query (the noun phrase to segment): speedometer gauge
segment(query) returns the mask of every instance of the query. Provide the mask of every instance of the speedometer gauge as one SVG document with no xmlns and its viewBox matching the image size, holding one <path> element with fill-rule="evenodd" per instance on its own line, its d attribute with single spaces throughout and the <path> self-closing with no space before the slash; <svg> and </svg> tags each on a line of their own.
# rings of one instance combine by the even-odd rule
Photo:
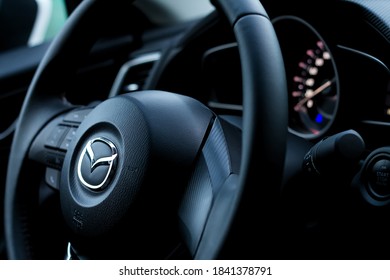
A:
<svg viewBox="0 0 390 280">
<path fill-rule="evenodd" d="M 289 16 L 275 18 L 273 22 L 281 47 L 286 66 L 286 73 L 288 82 L 289 102 L 289 128 L 291 132 L 308 139 L 316 138 L 325 133 L 333 123 L 337 111 L 339 100 L 339 92 L 338 77 L 334 59 L 327 45 L 318 32 L 308 23 L 300 18 Z"/>
</svg>

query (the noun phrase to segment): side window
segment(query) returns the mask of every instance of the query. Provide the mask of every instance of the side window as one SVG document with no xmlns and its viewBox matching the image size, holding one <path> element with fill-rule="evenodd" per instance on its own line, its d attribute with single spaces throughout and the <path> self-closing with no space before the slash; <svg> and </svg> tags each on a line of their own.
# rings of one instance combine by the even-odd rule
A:
<svg viewBox="0 0 390 280">
<path fill-rule="evenodd" d="M 0 0 L 0 51 L 22 46 L 35 46 L 53 38 L 63 25 L 68 15 L 65 0 Z"/>
</svg>

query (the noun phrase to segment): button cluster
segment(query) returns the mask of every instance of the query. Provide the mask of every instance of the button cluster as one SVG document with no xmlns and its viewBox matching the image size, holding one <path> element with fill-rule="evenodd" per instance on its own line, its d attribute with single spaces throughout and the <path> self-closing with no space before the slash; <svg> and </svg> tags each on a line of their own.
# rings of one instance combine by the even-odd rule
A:
<svg viewBox="0 0 390 280">
<path fill-rule="evenodd" d="M 91 110 L 92 109 L 84 109 L 80 110 L 76 110 L 69 113 L 65 116 L 62 122 L 53 128 L 47 139 L 45 145 L 47 148 L 58 149 L 65 151 L 67 150 L 76 133 L 78 126 L 84 119 Z"/>
<path fill-rule="evenodd" d="M 78 127 L 87 115 L 92 109 L 88 108 L 89 109 L 80 109 L 69 112 L 59 123 L 55 125 L 47 135 L 44 145 L 46 149 L 45 153 L 45 157 L 44 161 L 47 166 L 46 171 L 45 180 L 48 185 L 55 189 L 59 189 L 60 175 L 65 153 L 69 148 L 72 141 L 75 137 Z"/>
</svg>

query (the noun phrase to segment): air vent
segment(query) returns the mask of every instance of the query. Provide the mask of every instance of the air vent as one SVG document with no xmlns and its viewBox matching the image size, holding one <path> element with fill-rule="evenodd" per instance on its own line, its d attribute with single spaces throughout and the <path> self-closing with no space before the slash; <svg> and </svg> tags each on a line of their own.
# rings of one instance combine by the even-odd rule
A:
<svg viewBox="0 0 390 280">
<path fill-rule="evenodd" d="M 122 66 L 115 80 L 109 96 L 110 97 L 126 93 L 129 93 L 137 91 L 142 90 L 150 72 L 155 62 L 159 60 L 161 56 L 159 52 L 150 53 L 139 56 L 129 61 Z"/>
</svg>

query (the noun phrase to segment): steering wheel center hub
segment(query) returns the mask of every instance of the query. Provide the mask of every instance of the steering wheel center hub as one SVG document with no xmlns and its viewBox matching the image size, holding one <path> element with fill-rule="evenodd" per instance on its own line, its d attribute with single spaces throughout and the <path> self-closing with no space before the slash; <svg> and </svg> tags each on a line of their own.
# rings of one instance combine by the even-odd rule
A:
<svg viewBox="0 0 390 280">
<path fill-rule="evenodd" d="M 60 190 L 62 210 L 68 225 L 78 234 L 89 236 L 97 236 L 109 231 L 126 216 L 143 184 L 150 153 L 150 138 L 146 121 L 141 110 L 131 98 L 124 96 L 110 99 L 102 103 L 90 112 L 88 116 L 79 127 L 79 137 L 67 154 L 64 161 Z"/>
</svg>

